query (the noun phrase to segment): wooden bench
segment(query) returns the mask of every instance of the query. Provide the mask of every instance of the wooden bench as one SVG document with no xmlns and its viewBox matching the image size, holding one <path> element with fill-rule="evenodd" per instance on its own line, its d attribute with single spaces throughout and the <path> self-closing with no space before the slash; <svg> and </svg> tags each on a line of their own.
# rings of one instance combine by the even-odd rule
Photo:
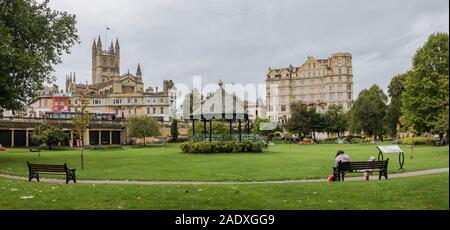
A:
<svg viewBox="0 0 450 230">
<path fill-rule="evenodd" d="M 344 177 L 346 173 L 362 173 L 366 171 L 376 172 L 377 170 L 379 173 L 379 181 L 384 175 L 385 179 L 388 179 L 388 171 L 387 173 L 388 165 L 388 159 L 385 160 L 377 161 L 373 161 L 351 162 L 339 162 L 336 168 L 335 169 L 334 175 L 336 179 L 336 181 L 344 181 Z"/>
<path fill-rule="evenodd" d="M 66 183 L 69 183 L 70 180 L 74 181 L 75 184 L 76 182 L 75 169 L 69 169 L 66 164 L 65 162 L 64 165 L 55 165 L 39 164 L 35 164 L 29 163 L 27 160 L 27 163 L 29 171 L 29 181 L 30 181 L 34 178 L 36 178 L 39 183 L 39 175 L 40 173 L 45 174 L 65 174 L 66 176 Z"/>
<path fill-rule="evenodd" d="M 35 148 L 31 147 L 29 149 L 30 152 L 39 152 L 42 151 L 38 148 Z"/>
<path fill-rule="evenodd" d="M 150 146 L 159 146 L 164 147 L 166 145 L 166 141 L 164 140 L 157 140 L 155 141 L 146 145 Z"/>
</svg>

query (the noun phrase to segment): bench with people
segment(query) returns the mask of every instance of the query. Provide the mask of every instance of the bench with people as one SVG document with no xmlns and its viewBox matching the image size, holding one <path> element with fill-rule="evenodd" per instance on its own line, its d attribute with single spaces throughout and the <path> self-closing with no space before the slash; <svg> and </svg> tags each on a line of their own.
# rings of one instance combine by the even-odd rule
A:
<svg viewBox="0 0 450 230">
<path fill-rule="evenodd" d="M 349 156 L 343 151 L 339 150 L 336 155 L 335 160 L 335 165 L 333 168 L 333 175 L 328 178 L 329 181 L 344 181 L 345 173 L 364 173 L 364 179 L 369 180 L 370 175 L 374 172 L 378 172 L 380 181 L 383 176 L 386 179 L 388 179 L 388 175 L 387 171 L 389 159 L 377 161 L 374 156 L 371 156 L 368 161 L 352 162 Z"/>
</svg>

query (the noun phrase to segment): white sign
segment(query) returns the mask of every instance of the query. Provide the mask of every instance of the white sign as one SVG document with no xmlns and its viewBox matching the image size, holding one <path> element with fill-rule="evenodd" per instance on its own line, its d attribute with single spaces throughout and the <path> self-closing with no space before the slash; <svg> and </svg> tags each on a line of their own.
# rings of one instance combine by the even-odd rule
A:
<svg viewBox="0 0 450 230">
<path fill-rule="evenodd" d="M 398 145 L 391 145 L 389 146 L 377 146 L 378 149 L 383 153 L 399 153 L 403 152 Z"/>
</svg>

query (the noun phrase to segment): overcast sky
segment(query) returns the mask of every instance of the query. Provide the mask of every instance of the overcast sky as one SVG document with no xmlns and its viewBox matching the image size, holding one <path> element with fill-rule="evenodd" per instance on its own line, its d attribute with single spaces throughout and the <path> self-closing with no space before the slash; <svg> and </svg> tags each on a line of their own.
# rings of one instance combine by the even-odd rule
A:
<svg viewBox="0 0 450 230">
<path fill-rule="evenodd" d="M 56 67 L 57 84 L 64 87 L 65 74 L 76 72 L 78 82 L 91 82 L 91 48 L 94 37 L 100 36 L 104 45 L 106 25 L 112 30 L 107 33 L 108 44 L 114 38 L 118 37 L 121 49 L 121 75 L 129 69 L 134 75 L 138 63 L 141 64 L 145 87 L 152 85 L 161 86 L 164 79 L 170 79 L 177 83 L 191 83 L 193 75 L 203 75 L 203 82 L 215 83 L 221 78 L 227 83 L 264 83 L 267 69 L 301 65 L 309 55 L 319 58 L 326 58 L 336 52 L 349 52 L 353 55 L 354 85 L 355 97 L 361 89 L 369 87 L 373 84 L 378 84 L 386 91 L 390 78 L 409 69 L 411 65 L 411 58 L 432 32 L 449 32 L 449 0 L 379 0 L 375 1 L 349 0 L 308 1 L 292 0 L 271 1 L 267 0 L 135 0 L 120 1 L 100 0 L 51 0 L 50 7 L 77 15 L 77 25 L 81 43 L 72 48 L 72 53 L 64 56 L 63 63 Z"/>
</svg>

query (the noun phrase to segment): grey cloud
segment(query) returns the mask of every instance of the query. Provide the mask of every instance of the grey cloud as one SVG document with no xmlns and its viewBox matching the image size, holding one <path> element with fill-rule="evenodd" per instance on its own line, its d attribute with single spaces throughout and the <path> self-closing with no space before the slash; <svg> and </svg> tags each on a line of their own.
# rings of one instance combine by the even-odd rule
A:
<svg viewBox="0 0 450 230">
<path fill-rule="evenodd" d="M 355 94 L 372 84 L 378 84 L 385 89 L 391 77 L 407 70 L 410 66 L 411 58 L 417 48 L 425 42 L 430 33 L 441 31 L 448 32 L 449 3 L 445 0 L 427 1 L 423 0 L 369 1 L 351 0 L 329 1 L 320 0 L 316 1 L 225 0 L 155 1 L 113 1 L 83 0 L 79 1 L 60 0 L 51 2 L 51 6 L 77 15 L 79 32 L 83 43 L 75 46 L 71 55 L 64 56 L 64 64 L 57 66 L 56 73 L 59 85 L 63 85 L 64 75 L 70 72 L 77 72 L 77 79 L 90 81 L 90 53 L 93 38 L 99 35 L 104 40 L 105 26 L 109 26 L 108 40 L 118 36 L 121 44 L 121 72 L 136 71 L 137 63 L 141 63 L 146 86 L 152 84 L 161 85 L 164 79 L 171 79 L 178 83 L 190 83 L 189 78 L 193 75 L 204 75 L 206 82 L 216 82 L 220 77 L 227 82 L 244 83 L 263 83 L 268 67 L 282 67 L 302 64 L 308 55 L 324 58 L 335 52 L 349 52 L 353 54 Z"/>
</svg>

